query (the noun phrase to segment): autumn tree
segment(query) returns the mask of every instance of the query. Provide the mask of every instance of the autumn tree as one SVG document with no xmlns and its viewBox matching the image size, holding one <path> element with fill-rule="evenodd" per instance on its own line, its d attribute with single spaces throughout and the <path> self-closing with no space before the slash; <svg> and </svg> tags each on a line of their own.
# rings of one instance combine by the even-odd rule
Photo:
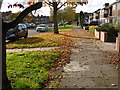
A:
<svg viewBox="0 0 120 90">
<path fill-rule="evenodd" d="M 59 9 L 60 9 L 64 6 L 71 6 L 72 8 L 76 8 L 78 4 L 79 5 L 82 5 L 87 3 L 89 1 L 85 0 L 80 1 L 82 0 L 64 0 L 64 2 L 61 1 L 63 0 L 44 0 L 45 4 L 49 5 L 50 9 L 52 6 L 53 10 L 53 16 L 54 28 L 54 32 L 55 34 L 59 34 L 58 27 L 58 25 L 57 20 L 58 22 L 57 17 L 57 13 Z"/>
<path fill-rule="evenodd" d="M 70 22 L 74 21 L 75 17 L 75 11 L 72 9 L 74 8 L 68 7 L 65 8 L 60 10 L 58 10 L 57 17 L 58 23 L 59 21 L 66 22 Z M 51 17 L 51 20 L 53 20 L 52 16 L 53 18 L 53 15 L 49 16 Z M 69 17 L 68 18 L 68 16 L 69 16 Z"/>
<path fill-rule="evenodd" d="M 75 10 L 74 12 L 73 8 L 69 7 L 66 7 L 64 13 L 63 20 L 68 22 L 72 22 L 75 18 Z M 68 18 L 68 16 L 69 16 L 69 17 Z"/>
<path fill-rule="evenodd" d="M 71 6 L 72 8 L 76 8 L 78 4 L 79 5 L 82 5 L 87 3 L 89 1 L 87 0 L 81 0 L 83 1 L 79 0 L 44 0 L 43 2 L 44 6 L 48 5 L 50 8 L 51 9 L 53 10 L 53 16 L 54 28 L 54 32 L 55 34 L 59 34 L 58 28 L 58 24 L 57 20 L 58 22 L 57 18 L 58 20 L 57 16 L 58 10 L 59 10 L 64 6 Z M 31 2 L 28 4 L 36 2 L 37 1 L 39 0 L 28 0 Z"/>
</svg>

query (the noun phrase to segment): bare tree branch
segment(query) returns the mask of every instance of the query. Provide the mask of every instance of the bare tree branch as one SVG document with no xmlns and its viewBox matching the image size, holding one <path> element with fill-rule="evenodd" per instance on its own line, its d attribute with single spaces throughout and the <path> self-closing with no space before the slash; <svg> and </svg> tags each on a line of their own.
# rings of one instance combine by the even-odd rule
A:
<svg viewBox="0 0 120 90">
<path fill-rule="evenodd" d="M 46 4 L 53 7 L 52 3 L 51 3 L 44 1 Z"/>
<path fill-rule="evenodd" d="M 56 9 L 58 10 L 68 2 L 66 2 L 59 7 Z"/>
</svg>

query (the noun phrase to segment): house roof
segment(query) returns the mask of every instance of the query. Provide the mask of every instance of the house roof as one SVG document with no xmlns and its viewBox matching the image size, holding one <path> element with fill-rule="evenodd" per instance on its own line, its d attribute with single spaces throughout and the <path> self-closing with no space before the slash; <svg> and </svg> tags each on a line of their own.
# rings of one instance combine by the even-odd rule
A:
<svg viewBox="0 0 120 90">
<path fill-rule="evenodd" d="M 108 9 L 114 5 L 118 3 L 120 3 L 120 1 L 116 2 L 115 2 L 110 5 L 104 8 Z"/>
</svg>

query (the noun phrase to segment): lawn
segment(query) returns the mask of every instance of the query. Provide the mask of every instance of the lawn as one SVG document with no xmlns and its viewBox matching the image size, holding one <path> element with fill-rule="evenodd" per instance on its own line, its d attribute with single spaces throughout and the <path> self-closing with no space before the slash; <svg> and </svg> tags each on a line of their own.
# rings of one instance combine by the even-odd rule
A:
<svg viewBox="0 0 120 90">
<path fill-rule="evenodd" d="M 40 34 L 30 37 L 29 37 L 25 39 L 21 39 L 17 41 L 10 43 L 9 43 L 5 46 L 8 48 L 31 48 L 46 47 L 56 47 L 62 45 L 64 41 L 65 37 L 66 36 L 60 35 L 59 35 L 51 33 L 42 33 L 44 34 Z"/>
<path fill-rule="evenodd" d="M 73 25 L 64 25 L 66 26 L 62 26 L 58 27 L 59 31 L 71 31 L 73 29 Z M 47 32 L 54 32 L 54 29 L 50 30 Z"/>
<path fill-rule="evenodd" d="M 52 68 L 56 67 L 55 63 L 57 63 L 61 60 L 59 60 L 61 56 L 61 51 L 59 50 L 56 50 L 52 51 L 34 51 L 30 52 L 32 51 L 23 52 L 7 53 L 7 74 L 10 81 L 11 79 L 12 87 L 15 88 L 42 88 L 48 79 L 50 74 L 49 70 L 50 70 L 51 66 Z"/>
<path fill-rule="evenodd" d="M 63 44 L 65 41 L 66 36 L 58 34 L 54 34 L 51 32 L 44 32 L 46 33 L 41 33 L 37 35 L 29 37 L 25 39 L 21 39 L 17 41 L 10 43 L 9 43 L 5 46 L 8 48 L 14 49 L 12 48 L 31 48 L 46 47 L 57 47 Z M 65 27 L 63 26 L 60 27 L 60 31 L 65 32 L 63 31 L 69 30 L 67 31 L 72 30 L 72 25 L 66 25 Z"/>
</svg>

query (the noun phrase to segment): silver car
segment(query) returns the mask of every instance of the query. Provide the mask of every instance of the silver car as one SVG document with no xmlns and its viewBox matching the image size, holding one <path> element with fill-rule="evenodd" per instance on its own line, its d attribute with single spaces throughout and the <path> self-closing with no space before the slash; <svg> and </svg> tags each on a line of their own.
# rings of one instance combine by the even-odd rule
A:
<svg viewBox="0 0 120 90">
<path fill-rule="evenodd" d="M 36 29 L 37 32 L 43 31 L 45 31 L 43 32 L 48 31 L 48 29 L 47 25 L 43 24 L 41 24 L 37 26 Z"/>
</svg>

